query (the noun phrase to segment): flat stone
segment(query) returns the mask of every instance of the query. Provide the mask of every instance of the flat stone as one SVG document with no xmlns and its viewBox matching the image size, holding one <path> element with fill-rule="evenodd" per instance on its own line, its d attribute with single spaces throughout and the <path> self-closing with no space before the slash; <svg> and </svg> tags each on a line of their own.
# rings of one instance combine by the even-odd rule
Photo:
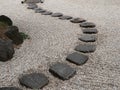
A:
<svg viewBox="0 0 120 90">
<path fill-rule="evenodd" d="M 30 4 L 32 5 L 28 5 L 27 9 L 34 9 L 39 7 L 35 4 Z"/>
<path fill-rule="evenodd" d="M 43 9 L 39 10 L 35 10 L 35 13 L 43 13 L 47 11 L 45 10 L 41 10 Z"/>
<path fill-rule="evenodd" d="M 54 13 L 50 16 L 55 17 L 60 17 L 64 15 L 61 13 Z"/>
<path fill-rule="evenodd" d="M 25 3 L 39 3 L 41 1 L 39 0 L 26 0 Z"/>
<path fill-rule="evenodd" d="M 69 20 L 73 23 L 81 23 L 87 21 L 85 19 L 81 18 L 74 18 L 71 20 Z"/>
<path fill-rule="evenodd" d="M 68 20 L 73 18 L 70 16 L 62 16 L 58 18 L 62 20 Z"/>
<path fill-rule="evenodd" d="M 0 87 L 0 90 L 22 90 L 22 89 L 15 87 Z"/>
<path fill-rule="evenodd" d="M 85 42 L 95 42 L 97 39 L 95 35 L 91 35 L 85 34 L 83 35 L 78 39 Z"/>
<path fill-rule="evenodd" d="M 86 63 L 88 60 L 90 58 L 86 55 L 84 55 L 80 53 L 75 52 L 73 53 L 68 55 L 66 59 L 66 60 L 71 62 L 77 65 L 82 65 Z"/>
<path fill-rule="evenodd" d="M 74 76 L 76 72 L 74 69 L 69 66 L 69 65 L 57 62 L 57 63 L 51 66 L 49 70 L 53 75 L 63 80 L 67 80 Z"/>
<path fill-rule="evenodd" d="M 96 45 L 85 44 L 81 44 L 81 45 L 76 46 L 75 50 L 80 52 L 87 53 L 94 52 L 96 49 Z"/>
<path fill-rule="evenodd" d="M 45 11 L 47 12 L 42 13 L 42 15 L 51 15 L 53 13 L 49 11 Z"/>
<path fill-rule="evenodd" d="M 97 26 L 93 23 L 91 22 L 84 22 L 80 24 L 80 27 L 89 28 L 89 27 L 93 28 Z"/>
<path fill-rule="evenodd" d="M 42 88 L 49 83 L 49 81 L 47 77 L 43 74 L 39 73 L 34 73 L 30 74 L 27 74 L 23 76 L 19 79 L 20 83 L 20 84 L 32 89 L 41 89 Z"/>
<path fill-rule="evenodd" d="M 94 34 L 98 33 L 98 32 L 96 28 L 82 28 L 83 33 L 90 34 Z"/>
</svg>

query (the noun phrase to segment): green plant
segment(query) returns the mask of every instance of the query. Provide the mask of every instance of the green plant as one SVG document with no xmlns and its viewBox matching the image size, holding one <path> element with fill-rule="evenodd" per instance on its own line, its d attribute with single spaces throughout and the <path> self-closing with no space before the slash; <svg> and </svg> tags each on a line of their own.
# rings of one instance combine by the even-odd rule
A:
<svg viewBox="0 0 120 90">
<path fill-rule="evenodd" d="M 30 39 L 30 36 L 26 34 L 23 32 L 19 32 L 21 36 L 24 40 L 26 39 Z"/>
</svg>

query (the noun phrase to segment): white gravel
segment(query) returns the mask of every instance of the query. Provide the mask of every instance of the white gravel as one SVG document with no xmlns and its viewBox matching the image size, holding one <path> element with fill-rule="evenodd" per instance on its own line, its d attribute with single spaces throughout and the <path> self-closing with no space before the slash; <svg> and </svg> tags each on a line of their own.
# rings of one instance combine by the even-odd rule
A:
<svg viewBox="0 0 120 90">
<path fill-rule="evenodd" d="M 18 84 L 18 78 L 24 73 L 36 72 L 40 72 L 45 73 L 46 76 L 49 77 L 50 82 L 47 86 L 42 89 L 45 90 L 120 90 L 120 20 L 120 0 L 46 0 L 44 5 L 38 4 L 47 10 L 55 12 L 60 12 L 66 15 L 69 15 L 75 17 L 79 17 L 87 19 L 89 21 L 96 23 L 97 27 L 99 31 L 98 35 L 97 48 L 96 52 L 92 54 L 89 54 L 90 58 L 86 64 L 82 66 L 77 66 L 66 61 L 65 60 L 66 56 L 74 51 L 73 48 L 78 44 L 83 42 L 78 41 L 78 37 L 82 34 L 81 30 L 77 24 L 73 24 L 68 21 L 59 20 L 59 19 L 48 16 L 44 16 L 27 9 L 26 5 L 21 5 L 21 0 L 0 0 L 0 14 L 4 14 L 12 18 L 14 25 L 18 26 L 20 30 L 30 35 L 32 39 L 25 41 L 20 49 L 17 49 L 13 59 L 7 62 L 0 62 L 0 86 L 17 86 L 23 88 L 23 90 L 26 89 Z M 54 77 L 48 72 L 49 66 L 53 63 L 58 61 L 68 64 L 77 69 L 77 74 L 69 80 L 65 81 L 60 80 Z"/>
</svg>

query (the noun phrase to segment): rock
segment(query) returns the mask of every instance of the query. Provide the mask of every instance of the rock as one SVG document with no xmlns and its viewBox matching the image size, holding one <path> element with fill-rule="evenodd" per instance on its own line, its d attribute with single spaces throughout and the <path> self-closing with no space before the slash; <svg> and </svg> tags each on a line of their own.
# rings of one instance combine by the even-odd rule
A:
<svg viewBox="0 0 120 90">
<path fill-rule="evenodd" d="M 54 13 L 50 16 L 55 17 L 60 17 L 64 15 L 61 13 Z"/>
<path fill-rule="evenodd" d="M 13 45 L 11 40 L 5 40 L 7 41 L 0 39 L 0 61 L 4 62 L 10 60 L 13 56 L 14 52 L 15 53 Z"/>
<path fill-rule="evenodd" d="M 0 18 L 0 22 L 2 22 L 8 25 L 8 26 L 12 26 L 13 24 L 12 20 L 8 17 L 4 15 L 1 15 Z"/>
<path fill-rule="evenodd" d="M 30 4 L 32 5 L 28 5 L 27 9 L 34 9 L 39 7 L 35 4 Z"/>
<path fill-rule="evenodd" d="M 69 65 L 57 62 L 57 63 L 51 66 L 49 70 L 54 76 L 58 77 L 63 80 L 67 80 L 74 76 L 76 72 L 74 69 L 69 66 Z"/>
<path fill-rule="evenodd" d="M 87 53 L 94 52 L 96 49 L 96 45 L 85 44 L 81 44 L 81 45 L 76 46 L 75 50 L 80 52 Z"/>
<path fill-rule="evenodd" d="M 26 3 L 39 3 L 41 1 L 39 0 L 26 0 Z"/>
<path fill-rule="evenodd" d="M 49 83 L 49 80 L 48 79 L 44 74 L 40 73 L 34 73 L 30 74 L 27 74 L 22 76 L 19 80 L 20 84 L 29 88 L 34 89 L 41 89 L 42 88 Z"/>
<path fill-rule="evenodd" d="M 0 87 L 0 90 L 22 90 L 22 89 L 15 87 Z"/>
<path fill-rule="evenodd" d="M 80 24 L 80 27 L 89 28 L 93 28 L 97 26 L 93 23 L 91 22 L 90 22 L 84 22 Z"/>
<path fill-rule="evenodd" d="M 73 18 L 70 16 L 62 16 L 58 18 L 62 20 L 68 20 Z"/>
<path fill-rule="evenodd" d="M 13 41 L 14 44 L 18 45 L 23 43 L 23 38 L 18 31 L 18 28 L 15 26 L 11 26 L 9 27 L 8 28 L 8 29 L 5 33 L 6 36 Z"/>
<path fill-rule="evenodd" d="M 96 28 L 82 28 L 83 33 L 90 34 L 94 34 L 98 33 L 98 32 Z"/>
<path fill-rule="evenodd" d="M 82 65 L 86 63 L 88 60 L 88 56 L 84 55 L 80 53 L 75 52 L 73 53 L 68 55 L 66 59 L 66 60 L 78 65 Z"/>
<path fill-rule="evenodd" d="M 73 23 L 81 23 L 87 21 L 85 19 L 81 18 L 74 18 L 71 20 L 69 20 Z"/>
<path fill-rule="evenodd" d="M 53 13 L 49 11 L 45 11 L 47 12 L 43 12 L 42 15 L 51 15 Z"/>
<path fill-rule="evenodd" d="M 85 42 L 95 42 L 97 39 L 95 35 L 90 35 L 86 34 L 85 36 L 85 34 L 83 35 L 78 39 Z"/>
</svg>

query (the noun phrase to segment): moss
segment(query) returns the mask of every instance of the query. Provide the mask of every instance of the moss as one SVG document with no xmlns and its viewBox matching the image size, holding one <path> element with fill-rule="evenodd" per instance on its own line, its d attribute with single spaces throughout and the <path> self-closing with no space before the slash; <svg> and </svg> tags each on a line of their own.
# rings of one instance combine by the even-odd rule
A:
<svg viewBox="0 0 120 90">
<path fill-rule="evenodd" d="M 30 39 L 30 36 L 26 34 L 23 32 L 19 32 L 21 36 L 24 40 L 26 39 Z"/>
</svg>

